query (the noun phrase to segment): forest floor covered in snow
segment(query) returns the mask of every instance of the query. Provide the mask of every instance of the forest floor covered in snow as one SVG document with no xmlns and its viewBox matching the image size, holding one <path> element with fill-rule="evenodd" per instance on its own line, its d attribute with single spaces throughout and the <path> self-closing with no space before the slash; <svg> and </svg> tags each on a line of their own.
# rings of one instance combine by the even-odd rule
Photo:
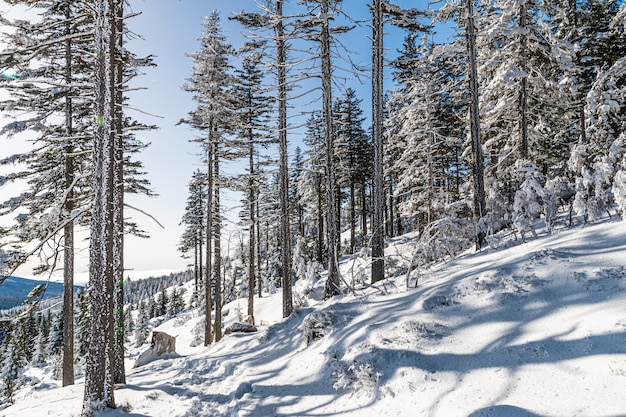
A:
<svg viewBox="0 0 626 417">
<path fill-rule="evenodd" d="M 300 416 L 557 417 L 626 417 L 626 222 L 612 221 L 542 234 L 525 242 L 504 237 L 498 246 L 475 253 L 468 253 L 420 272 L 418 287 L 407 286 L 405 274 L 372 286 L 359 284 L 354 293 L 348 291 L 330 300 L 322 300 L 324 277 L 297 284 L 299 308 L 291 317 L 282 320 L 281 293 L 255 299 L 255 313 L 259 329 L 258 333 L 232 334 L 206 348 L 198 340 L 198 328 L 204 319 L 197 310 L 186 311 L 154 328 L 177 337 L 177 354 L 133 369 L 134 360 L 148 345 L 129 351 L 127 384 L 114 391 L 119 408 L 99 413 L 97 417 Z M 63 389 L 42 370 L 41 384 L 20 390 L 13 406 L 0 411 L 1 417 L 80 416 L 84 380 Z M 391 241 L 386 250 L 391 262 L 408 264 L 416 241 L 409 235 Z M 343 277 L 351 283 L 354 275 L 367 280 L 368 266 L 365 258 L 347 257 L 342 260 Z M 245 299 L 225 305 L 225 326 L 239 319 L 247 307 Z"/>
</svg>

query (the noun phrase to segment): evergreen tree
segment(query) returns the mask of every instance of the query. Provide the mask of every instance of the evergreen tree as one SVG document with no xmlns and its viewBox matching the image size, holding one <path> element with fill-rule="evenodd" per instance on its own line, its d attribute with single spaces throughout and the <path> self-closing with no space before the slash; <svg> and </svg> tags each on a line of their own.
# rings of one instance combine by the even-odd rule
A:
<svg viewBox="0 0 626 417">
<path fill-rule="evenodd" d="M 170 298 L 167 292 L 165 287 L 163 286 L 157 296 L 156 301 L 156 313 L 155 311 L 156 316 L 162 316 L 166 315 L 169 311 Z"/>
<path fill-rule="evenodd" d="M 306 224 L 312 225 L 305 229 L 305 235 L 310 239 L 314 239 L 316 243 L 317 262 L 324 263 L 324 238 L 325 188 L 325 184 L 323 180 L 324 170 L 324 156 L 322 120 L 320 112 L 313 112 L 307 120 L 304 141 L 308 148 L 305 153 L 307 169 L 301 174 L 298 184 L 299 203 L 305 207 L 305 212 Z"/>
<path fill-rule="evenodd" d="M 248 163 L 248 177 L 242 180 L 242 188 L 246 194 L 246 203 L 244 207 L 244 212 L 247 216 L 246 226 L 249 232 L 248 247 L 248 315 L 254 317 L 254 290 L 257 277 L 256 269 L 257 247 L 256 231 L 257 221 L 255 205 L 258 198 L 258 178 L 256 158 L 259 146 L 267 147 L 273 140 L 271 139 L 269 125 L 273 102 L 263 85 L 264 75 L 260 67 L 264 54 L 263 49 L 267 46 L 263 43 L 247 43 L 240 52 L 242 59 L 241 68 L 235 71 L 236 78 L 235 91 L 235 104 L 238 111 L 237 119 L 239 125 L 236 130 L 240 139 L 241 155 L 247 155 Z"/>
<path fill-rule="evenodd" d="M 365 120 L 361 106 L 362 100 L 357 98 L 354 90 L 347 88 L 343 96 L 336 100 L 335 109 L 335 126 L 338 181 L 339 187 L 348 187 L 349 205 L 348 221 L 350 229 L 350 236 L 349 253 L 354 253 L 356 245 L 357 201 L 357 191 L 365 188 L 367 182 L 371 177 L 371 163 L 372 157 L 370 139 L 362 125 Z M 338 206 L 342 206 L 339 201 Z"/>
<path fill-rule="evenodd" d="M 2 358 L 2 364 L 0 370 L 0 379 L 3 385 L 2 393 L 9 404 L 13 404 L 13 396 L 15 392 L 22 384 L 21 371 L 23 364 L 18 352 L 18 349 L 11 338 L 6 344 L 6 348 L 3 353 Z"/>
<path fill-rule="evenodd" d="M 185 257 L 189 251 L 193 251 L 194 263 L 195 292 L 197 293 L 199 289 L 199 283 L 203 275 L 202 258 L 202 251 L 206 236 L 205 223 L 206 218 L 205 209 L 207 204 L 206 177 L 200 170 L 196 170 L 188 185 L 189 193 L 186 204 L 185 209 L 180 225 L 185 225 L 185 229 L 181 237 L 181 241 L 178 248 Z"/>
<path fill-rule="evenodd" d="M 211 312 L 213 305 L 211 290 L 215 285 L 215 307 L 216 311 L 215 342 L 221 339 L 221 255 L 220 242 L 221 238 L 220 193 L 220 158 L 227 157 L 230 150 L 224 146 L 225 134 L 232 132 L 233 106 L 232 85 L 234 81 L 229 61 L 233 53 L 232 47 L 228 44 L 221 30 L 219 13 L 214 12 L 204 20 L 204 32 L 201 40 L 202 48 L 197 52 L 189 55 L 194 63 L 193 74 L 183 88 L 193 94 L 198 106 L 184 122 L 207 133 L 207 137 L 199 140 L 206 155 L 207 171 L 207 220 L 206 269 L 205 294 L 207 310 L 205 326 L 205 345 L 210 344 L 212 339 Z"/>
</svg>

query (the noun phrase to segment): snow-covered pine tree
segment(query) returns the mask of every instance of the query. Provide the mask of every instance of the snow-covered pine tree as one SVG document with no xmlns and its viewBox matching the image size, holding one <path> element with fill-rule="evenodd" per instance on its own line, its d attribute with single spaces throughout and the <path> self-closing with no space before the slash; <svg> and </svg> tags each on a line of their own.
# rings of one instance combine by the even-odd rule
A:
<svg viewBox="0 0 626 417">
<path fill-rule="evenodd" d="M 317 263 L 324 263 L 324 228 L 325 220 L 324 216 L 325 210 L 325 184 L 323 180 L 324 168 L 323 128 L 321 114 L 318 112 L 314 112 L 307 118 L 304 142 L 307 146 L 305 153 L 305 169 L 299 178 L 298 187 L 299 202 L 305 209 L 305 224 L 311 225 L 305 228 L 304 235 L 307 239 L 315 241 Z"/>
<path fill-rule="evenodd" d="M 461 114 L 460 103 L 453 100 L 458 96 L 460 73 L 456 55 L 449 55 L 454 49 L 447 46 L 435 46 L 424 38 L 419 46 L 411 35 L 405 42 L 405 52 L 396 62 L 396 80 L 400 83 L 400 88 L 393 92 L 388 103 L 388 118 L 386 122 L 386 136 L 390 153 L 386 175 L 393 178 L 395 183 L 394 193 L 401 200 L 400 211 L 410 227 L 423 228 L 443 215 L 445 206 L 460 198 L 458 176 L 464 178 L 466 169 L 464 161 L 460 161 L 463 143 L 461 139 L 465 121 L 452 115 Z"/>
<path fill-rule="evenodd" d="M 271 0 L 258 5 L 260 12 L 240 12 L 234 18 L 246 27 L 257 32 L 256 37 L 270 39 L 268 46 L 274 50 L 274 59 L 271 65 L 273 74 L 276 78 L 277 120 L 277 133 L 279 149 L 279 188 L 281 221 L 279 230 L 281 241 L 290 243 L 280 245 L 281 263 L 280 270 L 281 280 L 283 287 L 283 316 L 288 317 L 293 309 L 293 305 L 291 289 L 292 281 L 291 229 L 290 224 L 288 156 L 288 138 L 287 107 L 288 97 L 287 92 L 292 84 L 287 77 L 288 68 L 292 65 L 288 59 L 289 40 L 293 39 L 294 34 L 286 30 L 285 22 L 293 18 L 283 14 L 283 0 Z M 266 33 L 261 35 L 261 31 Z"/>
<path fill-rule="evenodd" d="M 186 202 L 185 209 L 180 225 L 185 227 L 178 249 L 185 257 L 189 251 L 193 251 L 194 265 L 194 290 L 197 294 L 199 290 L 199 284 L 203 277 L 203 248 L 206 236 L 205 223 L 206 217 L 205 212 L 207 196 L 206 185 L 206 175 L 199 170 L 196 170 L 188 184 L 189 194 Z"/>
<path fill-rule="evenodd" d="M 384 279 L 384 238 L 385 234 L 384 215 L 384 201 L 385 197 L 384 180 L 384 119 L 383 87 L 384 53 L 383 43 L 385 23 L 390 23 L 396 26 L 416 31 L 427 31 L 426 27 L 419 22 L 419 18 L 424 15 L 418 9 L 403 9 L 383 0 L 374 0 L 371 6 L 372 18 L 372 129 L 373 159 L 372 200 L 372 228 L 371 247 L 372 265 L 371 282 L 375 283 Z"/>
<path fill-rule="evenodd" d="M 348 220 L 350 231 L 350 240 L 348 253 L 354 253 L 357 245 L 357 192 L 364 189 L 371 178 L 372 168 L 371 164 L 372 158 L 370 139 L 362 125 L 365 120 L 361 106 L 362 99 L 357 98 L 356 93 L 353 89 L 347 88 L 342 96 L 336 99 L 334 112 L 335 150 L 337 169 L 337 176 L 338 188 L 348 188 L 349 207 Z M 365 209 L 363 200 L 361 202 L 361 218 Z M 358 240 L 362 243 L 366 240 L 365 236 Z M 336 206 L 341 207 L 341 199 Z"/>
<path fill-rule="evenodd" d="M 599 61 L 603 64 L 596 73 L 587 92 L 585 111 L 586 116 L 585 135 L 573 149 L 569 164 L 576 177 L 576 195 L 574 203 L 574 209 L 585 216 L 585 220 L 593 220 L 607 213 L 614 203 L 614 198 L 612 188 L 616 173 L 623 159 L 623 147 L 622 138 L 626 121 L 626 45 L 626 33 L 624 29 L 623 4 L 619 10 L 619 2 L 608 1 L 601 5 L 591 1 L 587 13 L 593 22 L 596 40 L 586 45 L 594 48 L 588 51 L 591 60 Z"/>
<path fill-rule="evenodd" d="M 221 221 L 219 197 L 221 180 L 219 168 L 220 158 L 227 157 L 230 150 L 223 144 L 226 134 L 232 132 L 233 111 L 232 106 L 233 97 L 232 88 L 235 79 L 231 73 L 230 60 L 234 52 L 222 33 L 219 14 L 215 11 L 203 21 L 203 36 L 199 39 L 202 45 L 200 50 L 189 55 L 194 63 L 193 73 L 182 88 L 193 93 L 198 108 L 191 112 L 184 122 L 206 133 L 208 137 L 197 140 L 201 144 L 206 155 L 207 171 L 207 221 L 206 268 L 205 293 L 207 309 L 207 316 L 205 324 L 205 345 L 211 344 L 213 332 L 217 341 L 221 340 L 221 254 L 220 243 Z M 214 284 L 216 319 L 215 329 L 211 325 L 211 312 L 213 304 L 211 293 Z"/>
<path fill-rule="evenodd" d="M 148 322 L 150 320 L 149 309 L 146 305 L 146 301 L 141 300 L 139 304 L 139 309 L 138 316 L 136 321 L 135 334 L 135 346 L 139 346 L 143 345 L 146 341 L 149 335 L 149 331 Z"/>
<path fill-rule="evenodd" d="M 0 365 L 0 382 L 2 382 L 2 395 L 9 404 L 13 404 L 13 396 L 16 390 L 22 385 L 21 369 L 24 365 L 13 337 L 12 337 L 5 341 L 5 349 L 3 349 L 3 353 L 0 357 L 2 361 Z"/>
<path fill-rule="evenodd" d="M 73 341 L 73 326 L 71 322 L 73 293 L 73 230 L 75 220 L 87 224 L 89 220 L 89 177 L 92 167 L 90 158 L 92 145 L 87 140 L 92 134 L 92 115 L 93 92 L 91 81 L 92 55 L 81 52 L 90 49 L 93 43 L 93 16 L 90 2 L 61 0 L 38 4 L 36 9 L 40 9 L 40 19 L 34 22 L 17 21 L 15 32 L 8 34 L 13 48 L 24 53 L 13 55 L 25 57 L 23 77 L 11 84 L 11 96 L 5 103 L 18 113 L 21 119 L 6 126 L 4 130 L 11 134 L 28 128 L 40 134 L 35 151 L 18 157 L 27 168 L 24 172 L 12 174 L 10 180 L 29 179 L 30 189 L 5 207 L 9 210 L 27 207 L 29 215 L 23 217 L 10 232 L 14 235 L 30 237 L 22 242 L 25 247 L 35 245 L 38 251 L 44 243 L 51 242 L 52 252 L 43 257 L 44 261 L 39 270 L 53 269 L 59 252 L 63 251 L 65 293 L 64 297 L 66 317 L 65 340 Z M 133 161 L 122 152 L 132 143 L 129 155 L 144 147 L 137 145 L 132 132 L 152 128 L 121 116 L 121 84 L 117 99 L 117 132 L 123 124 L 125 133 L 115 135 L 125 143 L 116 145 L 117 155 L 114 161 L 127 162 L 118 166 L 118 197 L 123 193 L 123 187 L 127 192 L 151 194 L 145 179 L 141 179 L 141 163 Z M 124 51 L 124 58 L 117 61 L 127 80 L 136 76 L 138 67 L 152 64 L 150 58 L 140 59 Z M 68 341 L 65 345 L 63 385 L 73 384 L 73 345 Z M 125 225 L 133 233 L 142 234 L 133 223 Z M 121 217 L 118 213 L 118 231 L 123 229 Z M 0 162 L 6 163 L 16 159 L 15 155 Z M 115 234 L 121 240 L 123 231 Z M 121 26 L 121 16 L 116 23 Z"/>
<path fill-rule="evenodd" d="M 247 42 L 238 53 L 242 57 L 241 66 L 235 71 L 236 81 L 234 92 L 237 111 L 237 124 L 236 129 L 242 154 L 246 154 L 248 161 L 248 172 L 247 177 L 240 180 L 242 189 L 246 194 L 246 202 L 243 213 L 247 214 L 246 225 L 248 232 L 248 252 L 247 256 L 248 266 L 247 274 L 248 278 L 248 315 L 254 317 L 254 291 L 257 278 L 257 268 L 256 261 L 258 250 L 256 232 L 257 228 L 256 205 L 259 193 L 257 161 L 257 148 L 261 146 L 266 147 L 270 144 L 275 142 L 271 137 L 270 114 L 273 110 L 274 99 L 269 96 L 262 69 L 266 53 L 266 42 Z"/>
</svg>

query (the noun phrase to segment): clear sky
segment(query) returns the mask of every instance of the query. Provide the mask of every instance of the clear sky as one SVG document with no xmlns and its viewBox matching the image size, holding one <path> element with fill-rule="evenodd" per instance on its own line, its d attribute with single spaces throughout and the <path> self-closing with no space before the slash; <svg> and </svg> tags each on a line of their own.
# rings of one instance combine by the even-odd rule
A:
<svg viewBox="0 0 626 417">
<path fill-rule="evenodd" d="M 254 0 L 130 0 L 130 11 L 141 13 L 127 21 L 130 30 L 138 36 L 128 42 L 128 48 L 138 55 L 154 54 L 157 67 L 145 69 L 146 74 L 136 79 L 132 85 L 145 89 L 131 93 L 129 105 L 157 117 L 128 110 L 128 114 L 141 121 L 159 126 L 157 131 L 138 134 L 137 139 L 151 145 L 137 156 L 143 163 L 153 189 L 159 196 L 155 198 L 127 197 L 127 203 L 151 214 L 163 225 L 164 230 L 148 217 L 128 209 L 125 217 L 130 217 L 151 235 L 150 239 L 127 238 L 125 244 L 125 265 L 131 278 L 143 276 L 149 271 L 183 270 L 189 261 L 183 260 L 176 248 L 183 230 L 179 225 L 188 193 L 187 184 L 194 170 L 203 168 L 198 145 L 188 142 L 199 134 L 185 125 L 176 126 L 177 122 L 195 107 L 190 94 L 180 89 L 191 72 L 192 62 L 185 54 L 199 50 L 199 44 L 195 39 L 202 35 L 202 20 L 213 10 L 218 10 L 222 18 L 222 28 L 228 42 L 236 48 L 244 41 L 243 28 L 237 23 L 228 19 L 234 12 L 243 10 L 252 11 L 257 10 Z M 365 22 L 343 41 L 354 53 L 352 59 L 360 64 L 370 66 L 369 46 L 371 30 Z M 343 7 L 348 14 L 366 20 L 369 15 L 366 1 L 346 0 Z M 363 99 L 364 110 L 369 113 L 370 82 L 364 76 L 362 85 L 355 80 L 348 80 L 349 85 L 358 91 L 358 96 Z M 84 251 L 78 255 L 76 270 L 79 280 L 86 280 L 88 251 Z M 386 46 L 392 53 L 402 47 L 402 36 L 391 36 L 386 39 Z M 403 0 L 394 3 L 407 7 L 426 7 L 426 3 Z M 227 195 L 222 200 L 230 208 L 239 204 L 234 197 Z M 17 275 L 30 276 L 30 269 L 20 269 Z M 3 144 L 0 152 L 2 156 L 12 151 Z M 297 134 L 290 137 L 291 144 L 301 141 Z M 11 7 L 1 2 L 0 10 L 6 11 Z M 236 217 L 238 209 L 234 207 L 229 213 Z M 5 200 L 4 191 L 0 188 L 0 199 Z M 386 79 L 386 87 L 390 87 L 390 81 Z"/>
</svg>

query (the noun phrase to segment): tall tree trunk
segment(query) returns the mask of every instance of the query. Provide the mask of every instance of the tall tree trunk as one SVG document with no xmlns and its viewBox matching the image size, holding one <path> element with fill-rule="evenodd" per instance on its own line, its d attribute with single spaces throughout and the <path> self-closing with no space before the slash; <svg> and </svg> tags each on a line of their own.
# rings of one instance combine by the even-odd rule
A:
<svg viewBox="0 0 626 417">
<path fill-rule="evenodd" d="M 256 233 L 257 237 L 257 246 L 256 250 L 258 270 L 258 277 L 257 281 L 258 293 L 258 297 L 262 299 L 262 284 L 261 261 L 262 261 L 261 256 L 261 222 L 257 221 L 256 227 L 257 227 Z M 256 218 L 259 219 L 260 217 L 260 204 L 258 196 L 261 193 L 257 193 L 257 197 L 255 206 L 256 208 Z"/>
<path fill-rule="evenodd" d="M 199 255 L 200 247 L 197 236 L 195 239 L 194 246 L 194 292 L 196 297 L 198 295 L 199 287 Z"/>
<path fill-rule="evenodd" d="M 287 102 L 286 69 L 286 52 L 285 37 L 283 21 L 283 0 L 275 0 L 277 23 L 275 29 L 275 34 L 277 54 L 278 108 L 279 166 L 280 189 L 281 233 L 281 269 L 283 292 L 283 317 L 289 317 L 293 310 L 293 305 L 291 275 L 291 241 L 289 207 L 289 186 L 288 163 L 287 134 Z"/>
<path fill-rule="evenodd" d="M 474 220 L 477 221 L 486 214 L 484 209 L 486 208 L 484 182 L 484 167 L 483 154 L 480 133 L 479 100 L 477 74 L 476 51 L 476 40 L 473 5 L 473 0 L 466 0 L 467 13 L 466 28 L 466 35 L 468 54 L 468 68 L 470 96 L 470 130 L 474 160 L 472 166 L 472 171 L 474 194 Z M 483 232 L 478 232 L 476 239 L 477 250 L 481 248 L 484 242 L 485 237 Z"/>
<path fill-rule="evenodd" d="M 68 221 L 64 228 L 64 287 L 63 310 L 63 343 L 62 386 L 74 385 L 74 254 L 74 221 Z M 65 210 L 68 216 L 72 216 L 74 208 L 74 194 L 73 190 L 74 174 L 74 161 L 72 144 L 65 147 L 65 187 L 67 191 L 67 199 L 65 203 Z M 72 85 L 72 42 L 69 36 L 71 32 L 71 12 L 70 3 L 68 2 L 65 9 L 66 25 L 66 34 L 68 38 L 65 42 L 65 81 L 67 85 Z M 66 135 L 69 143 L 73 134 L 73 109 L 71 97 L 68 93 L 65 98 L 65 119 Z"/>
<path fill-rule="evenodd" d="M 320 38 L 321 46 L 322 88 L 322 99 L 326 164 L 327 214 L 327 238 L 328 260 L 328 276 L 325 288 L 325 297 L 329 298 L 339 293 L 338 248 L 338 234 L 337 229 L 338 225 L 337 210 L 335 206 L 336 198 L 336 185 L 334 169 L 334 150 L 332 110 L 332 74 L 330 48 L 329 9 L 327 0 L 322 0 L 320 4 L 321 8 L 321 15 L 325 19 L 322 23 Z"/>
<path fill-rule="evenodd" d="M 361 196 L 361 234 L 365 237 L 367 234 L 367 206 L 366 183 L 365 179 L 361 184 L 361 188 L 360 192 Z"/>
<path fill-rule="evenodd" d="M 254 318 L 255 266 L 255 250 L 256 244 L 255 229 L 256 225 L 255 208 L 256 194 L 255 196 L 254 177 L 255 173 L 254 166 L 254 146 L 252 130 L 251 127 L 248 131 L 249 173 L 250 171 L 249 186 L 249 215 L 250 219 L 249 232 L 249 260 L 248 283 L 248 315 Z"/>
<path fill-rule="evenodd" d="M 212 119 L 209 123 L 209 137 L 207 146 L 207 199 L 206 242 L 205 293 L 205 307 L 206 311 L 205 322 L 204 346 L 208 346 L 212 341 L 212 310 L 213 306 L 212 297 L 212 254 L 213 224 L 213 166 L 212 129 Z"/>
<path fill-rule="evenodd" d="M 96 411 L 106 407 L 115 408 L 112 374 L 114 329 L 113 322 L 113 216 L 113 165 L 114 151 L 111 134 L 114 130 L 112 109 L 114 93 L 111 89 L 111 74 L 114 62 L 115 27 L 114 20 L 115 0 L 97 0 L 94 6 L 95 14 L 94 111 L 95 117 L 93 148 L 93 196 L 90 245 L 90 280 L 89 284 L 90 342 L 88 346 L 85 374 L 85 389 L 83 407 L 83 414 L 90 416 Z"/>
<path fill-rule="evenodd" d="M 124 357 L 125 323 L 124 310 L 124 182 L 124 163 L 123 116 L 123 90 L 123 72 L 124 64 L 122 55 L 123 41 L 123 1 L 117 1 L 115 13 L 116 18 L 115 23 L 116 31 L 115 36 L 114 67 L 112 83 L 112 88 L 114 92 L 113 110 L 115 118 L 114 143 L 114 202 L 113 222 L 114 228 L 113 240 L 114 250 L 114 273 L 115 297 L 114 301 L 115 337 L 113 371 L 113 381 L 117 384 L 126 384 Z"/>
<path fill-rule="evenodd" d="M 351 177 L 350 192 L 350 253 L 354 253 L 356 244 L 356 193 L 354 180 Z"/>
<path fill-rule="evenodd" d="M 221 257 L 221 222 L 220 203 L 219 156 L 218 143 L 214 143 L 214 153 L 213 157 L 214 163 L 214 206 L 215 210 L 214 217 L 214 262 L 215 290 L 214 298 L 215 300 L 215 314 L 214 337 L 215 342 L 221 341 L 222 335 L 222 300 Z"/>
<path fill-rule="evenodd" d="M 198 270 L 197 274 L 199 282 L 198 287 L 197 293 L 199 300 L 201 296 L 199 293 L 199 288 L 201 288 L 200 283 L 204 283 L 204 271 L 203 264 L 204 260 L 203 255 L 203 251 L 204 247 L 203 242 L 203 234 L 206 234 L 204 227 L 201 227 L 201 230 L 197 231 L 198 237 L 197 236 L 198 242 L 198 260 L 197 262 L 198 266 Z"/>
<path fill-rule="evenodd" d="M 322 185 L 322 179 L 320 174 L 316 174 L 317 198 L 317 214 L 318 234 L 317 239 L 318 243 L 317 248 L 317 259 L 320 264 L 323 263 L 324 241 L 324 217 L 322 208 L 323 204 Z"/>
<path fill-rule="evenodd" d="M 372 222 L 372 271 L 371 282 L 375 283 L 384 279 L 384 206 L 383 159 L 383 107 L 382 103 L 383 95 L 383 23 L 382 0 L 374 0 L 372 26 L 373 30 L 372 43 L 373 62 L 372 67 L 372 129 L 374 156 L 373 167 L 372 200 L 373 205 Z"/>
<path fill-rule="evenodd" d="M 527 6 L 525 2 L 521 2 L 520 7 L 520 28 L 521 32 L 520 47 L 520 55 L 522 75 L 520 89 L 520 101 L 519 105 L 520 111 L 520 155 L 522 159 L 528 159 L 528 142 L 527 111 L 527 87 L 528 79 L 527 50 L 527 36 L 526 32 L 527 26 Z"/>
</svg>

